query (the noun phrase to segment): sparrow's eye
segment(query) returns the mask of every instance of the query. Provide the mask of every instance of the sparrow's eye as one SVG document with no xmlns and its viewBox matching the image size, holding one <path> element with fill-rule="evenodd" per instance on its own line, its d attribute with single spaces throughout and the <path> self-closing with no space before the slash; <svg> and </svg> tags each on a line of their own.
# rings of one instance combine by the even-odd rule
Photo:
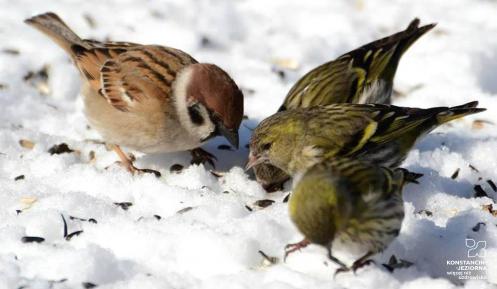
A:
<svg viewBox="0 0 497 289">
<path fill-rule="evenodd" d="M 262 145 L 262 150 L 265 151 L 269 150 L 271 148 L 272 144 L 273 143 L 266 143 Z"/>
</svg>

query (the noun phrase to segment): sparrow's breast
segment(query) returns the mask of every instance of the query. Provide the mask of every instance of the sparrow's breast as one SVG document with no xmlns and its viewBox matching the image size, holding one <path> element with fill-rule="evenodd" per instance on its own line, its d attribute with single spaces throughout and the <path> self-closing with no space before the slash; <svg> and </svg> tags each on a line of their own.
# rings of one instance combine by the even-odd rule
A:
<svg viewBox="0 0 497 289">
<path fill-rule="evenodd" d="M 200 140 L 192 136 L 180 123 L 174 109 L 168 107 L 171 103 L 163 102 L 152 98 L 149 100 L 157 102 L 146 105 L 147 109 L 139 109 L 131 111 L 121 111 L 110 105 L 107 100 L 88 86 L 84 86 L 82 90 L 85 108 L 85 114 L 91 126 L 98 131 L 106 142 L 123 146 L 145 153 L 171 152 L 188 150 L 199 147 L 201 144 Z"/>
</svg>

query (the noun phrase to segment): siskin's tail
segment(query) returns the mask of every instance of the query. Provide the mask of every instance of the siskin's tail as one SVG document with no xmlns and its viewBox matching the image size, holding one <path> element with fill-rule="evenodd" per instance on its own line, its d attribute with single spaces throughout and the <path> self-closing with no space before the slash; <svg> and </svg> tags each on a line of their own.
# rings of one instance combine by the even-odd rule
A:
<svg viewBox="0 0 497 289">
<path fill-rule="evenodd" d="M 474 101 L 465 104 L 448 108 L 444 111 L 441 112 L 436 115 L 438 123 L 440 124 L 459 118 L 472 114 L 482 112 L 486 110 L 485 108 L 478 108 L 478 101 Z"/>
<path fill-rule="evenodd" d="M 41 14 L 25 20 L 24 22 L 34 27 L 42 32 L 48 36 L 61 47 L 67 52 L 72 55 L 73 53 L 71 49 L 72 45 L 78 45 L 88 49 L 88 44 L 83 40 L 68 27 L 56 14 L 51 12 L 46 12 L 48 13 Z"/>
</svg>

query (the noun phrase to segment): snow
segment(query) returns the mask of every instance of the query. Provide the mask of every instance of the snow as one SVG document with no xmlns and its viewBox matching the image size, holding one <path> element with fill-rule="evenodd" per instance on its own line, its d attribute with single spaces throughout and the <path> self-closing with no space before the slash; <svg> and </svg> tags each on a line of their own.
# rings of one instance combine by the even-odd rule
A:
<svg viewBox="0 0 497 289">
<path fill-rule="evenodd" d="M 492 0 L 396 1 L 330 1 L 264 0 L 104 1 L 66 0 L 62 1 L 0 0 L 0 245 L 0 288 L 89 288 L 92 284 L 105 288 L 452 288 L 492 288 L 497 282 L 497 218 L 481 206 L 495 203 L 497 196 L 486 180 L 497 182 L 497 83 L 494 78 L 497 68 L 497 2 Z M 290 191 L 289 183 L 283 192 L 268 194 L 243 170 L 250 133 L 260 120 L 276 111 L 292 84 L 309 69 L 370 41 L 405 28 L 415 16 L 425 23 L 438 22 L 437 28 L 423 37 L 405 54 L 397 73 L 395 88 L 404 95 L 393 99 L 396 105 L 424 107 L 461 104 L 477 99 L 488 111 L 441 127 L 420 141 L 404 163 L 408 169 L 425 174 L 419 185 L 410 185 L 405 189 L 406 217 L 399 237 L 382 253 L 374 257 L 376 264 L 360 269 L 356 274 L 346 273 L 333 277 L 335 266 L 327 261 L 324 248 L 310 246 L 282 261 L 284 246 L 302 238 L 288 218 L 284 199 Z M 218 157 L 217 169 L 226 173 L 222 178 L 214 177 L 205 166 L 189 166 L 189 153 L 138 156 L 137 166 L 160 170 L 163 175 L 159 180 L 151 175 L 132 176 L 115 164 L 116 156 L 98 141 L 99 135 L 87 126 L 79 95 L 79 76 L 65 54 L 44 36 L 22 23 L 23 19 L 45 11 L 55 11 L 79 34 L 85 37 L 162 44 L 183 49 L 201 61 L 216 63 L 227 70 L 245 91 L 245 109 L 247 117 L 241 128 L 241 150 L 219 150 L 217 145 L 228 143 L 220 137 L 204 147 Z M 485 263 L 484 280 L 461 280 L 446 273 L 456 267 L 447 265 L 448 260 L 476 260 L 467 257 L 466 238 L 486 242 L 485 256 L 475 258 Z M 388 263 L 391 255 L 414 264 L 391 273 L 380 264 Z M 275 62 L 289 60 L 300 65 L 296 71 L 284 70 L 284 78 L 274 72 Z M 52 155 L 47 152 L 54 144 L 66 143 L 76 152 Z M 45 64 L 48 68 L 48 82 L 39 76 L 24 80 L 29 71 L 39 72 Z M 66 241 L 62 216 L 66 219 L 68 232 L 84 231 Z M 474 185 L 480 185 L 489 197 L 474 198 Z M 24 236 L 43 237 L 43 243 L 22 243 Z M 255 205 L 260 199 L 272 199 L 275 203 L 265 208 Z M 275 264 L 268 263 L 258 251 L 279 259 Z M 180 172 L 168 171 L 174 163 L 186 167 Z M 32 149 L 20 146 L 19 140 L 33 141 Z M 459 169 L 457 179 L 450 178 Z M 93 27 L 85 17 L 93 19 Z"/>
</svg>

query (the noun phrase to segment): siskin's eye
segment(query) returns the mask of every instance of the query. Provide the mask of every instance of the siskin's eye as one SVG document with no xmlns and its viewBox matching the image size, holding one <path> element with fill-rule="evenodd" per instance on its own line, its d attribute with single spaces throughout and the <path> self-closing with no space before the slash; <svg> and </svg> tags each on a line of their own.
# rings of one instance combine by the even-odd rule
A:
<svg viewBox="0 0 497 289">
<path fill-rule="evenodd" d="M 263 150 L 265 151 L 270 149 L 272 145 L 272 143 L 266 143 L 262 145 L 262 150 Z"/>
</svg>

